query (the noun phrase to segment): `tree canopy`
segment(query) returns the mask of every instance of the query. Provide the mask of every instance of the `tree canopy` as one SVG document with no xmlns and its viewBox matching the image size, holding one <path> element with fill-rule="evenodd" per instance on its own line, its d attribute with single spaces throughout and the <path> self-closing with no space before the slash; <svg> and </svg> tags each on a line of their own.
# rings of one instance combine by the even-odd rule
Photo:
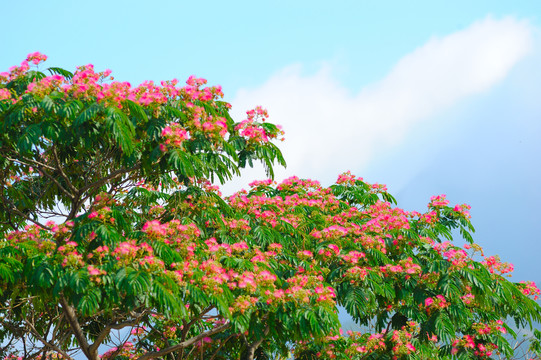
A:
<svg viewBox="0 0 541 360">
<path fill-rule="evenodd" d="M 266 121 L 269 115 L 261 106 L 247 112 L 246 120 L 234 122 L 219 86 L 205 87 L 206 80 L 190 77 L 182 87 L 176 79 L 156 85 L 151 80 L 133 88 L 130 83 L 114 81 L 109 70 L 95 72 L 92 64 L 79 67 L 74 73 L 55 67 L 39 70 L 47 56 L 34 52 L 21 64 L 0 75 L 0 344 L 4 359 L 74 359 L 77 355 L 90 359 L 366 359 L 479 359 L 497 355 L 513 356 L 512 338 L 517 328 L 532 329 L 539 340 L 541 334 L 532 325 L 541 320 L 541 308 L 535 301 L 540 292 L 533 282 L 512 282 L 509 278 L 513 266 L 485 253 L 473 239 L 468 205 L 451 206 L 445 195 L 433 196 L 424 212 L 400 210 L 384 185 L 370 184 L 348 172 L 338 176 L 336 183 L 326 188 L 317 181 L 292 177 L 278 184 L 272 180 L 274 166 L 286 164 L 279 149 L 273 142 L 283 134 L 279 127 Z M 263 162 L 271 179 L 252 183 L 248 189 L 225 198 L 213 183 L 226 181 L 256 161 Z M 343 332 L 338 316 L 339 308 L 359 325 L 358 331 Z M 539 341 L 532 341 L 532 351 L 540 352 Z"/>
</svg>

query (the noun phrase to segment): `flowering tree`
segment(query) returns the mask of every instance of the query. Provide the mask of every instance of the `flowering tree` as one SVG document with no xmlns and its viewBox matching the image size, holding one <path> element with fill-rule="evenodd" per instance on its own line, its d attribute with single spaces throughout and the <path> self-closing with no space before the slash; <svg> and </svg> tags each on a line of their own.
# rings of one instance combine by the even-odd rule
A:
<svg viewBox="0 0 541 360">
<path fill-rule="evenodd" d="M 246 121 L 234 123 L 219 87 L 204 87 L 205 80 L 192 77 L 181 88 L 175 80 L 156 85 L 149 81 L 137 87 L 113 81 L 109 71 L 95 72 L 92 65 L 81 66 L 73 74 L 60 68 L 30 69 L 29 62 L 38 65 L 47 57 L 34 52 L 19 66 L 0 74 L 0 197 L 0 341 L 5 359 L 73 359 L 78 353 L 89 359 L 314 359 L 485 358 L 498 354 L 513 356 L 508 336 L 515 332 L 505 323 L 512 319 L 519 328 L 532 328 L 532 322 L 541 320 L 541 309 L 534 300 L 540 292 L 533 282 L 513 283 L 507 279 L 513 267 L 494 256 L 485 257 L 480 246 L 473 242 L 467 205 L 450 206 L 444 195 L 432 197 L 427 212 L 408 212 L 396 207 L 385 186 L 367 183 L 350 173 L 341 174 L 335 184 L 327 188 L 315 181 L 290 178 L 279 184 L 269 180 L 252 183 L 250 189 L 224 198 L 211 180 L 225 181 L 252 161 L 263 161 L 271 178 L 274 163 L 285 164 L 279 149 L 271 142 L 283 133 L 278 127 L 265 121 L 268 113 L 260 107 L 248 112 Z M 341 306 L 365 331 L 342 333 L 337 307 Z M 466 241 L 464 248 L 452 243 L 452 235 L 459 232 Z M 532 342 L 532 350 L 539 351 L 539 342 Z"/>
</svg>

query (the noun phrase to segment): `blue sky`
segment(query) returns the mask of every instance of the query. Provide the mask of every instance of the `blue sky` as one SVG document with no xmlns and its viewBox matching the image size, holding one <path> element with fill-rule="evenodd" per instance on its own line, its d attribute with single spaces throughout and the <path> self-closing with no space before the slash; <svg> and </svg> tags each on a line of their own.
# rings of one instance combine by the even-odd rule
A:
<svg viewBox="0 0 541 360">
<path fill-rule="evenodd" d="M 406 210 L 424 210 L 431 195 L 446 193 L 452 203 L 470 203 L 477 232 L 475 238 L 489 254 L 499 254 L 503 260 L 515 263 L 515 279 L 541 281 L 539 261 L 541 212 L 540 203 L 541 104 L 538 99 L 541 88 L 541 2 L 535 1 L 416 1 L 402 2 L 348 1 L 190 1 L 50 1 L 4 2 L 0 7 L 4 32 L 0 32 L 0 70 L 19 63 L 30 52 L 39 51 L 50 56 L 47 65 L 70 68 L 91 62 L 99 69 L 111 68 L 116 79 L 136 84 L 145 80 L 184 79 L 193 74 L 207 78 L 211 84 L 220 84 L 240 121 L 244 111 L 257 105 L 267 107 L 273 121 L 284 125 L 287 141 L 282 145 L 289 165 L 279 176 L 299 175 L 330 184 L 341 171 L 349 170 L 371 182 L 385 183 Z M 263 174 L 251 170 L 225 189 L 230 191 Z"/>
</svg>

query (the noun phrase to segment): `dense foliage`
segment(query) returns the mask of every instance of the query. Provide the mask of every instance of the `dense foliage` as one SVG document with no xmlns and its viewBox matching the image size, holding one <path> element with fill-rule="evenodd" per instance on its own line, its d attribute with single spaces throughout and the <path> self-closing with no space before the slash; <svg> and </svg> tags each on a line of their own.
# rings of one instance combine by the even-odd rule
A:
<svg viewBox="0 0 541 360">
<path fill-rule="evenodd" d="M 278 184 L 270 180 L 254 182 L 249 189 L 224 198 L 211 181 L 223 182 L 254 161 L 263 161 L 271 177 L 274 164 L 285 164 L 278 148 L 271 142 L 282 134 L 278 127 L 265 121 L 268 113 L 259 107 L 247 113 L 247 119 L 236 124 L 229 115 L 219 87 L 204 87 L 205 80 L 192 77 L 180 88 L 175 80 L 156 85 L 149 81 L 137 87 L 113 81 L 109 71 L 95 73 L 92 65 L 81 66 L 74 74 L 60 68 L 30 69 L 29 61 L 38 66 L 47 57 L 34 52 L 19 66 L 0 74 L 0 300 L 0 342 L 6 359 L 72 359 L 78 354 L 90 359 L 315 359 L 484 358 L 498 354 L 512 356 L 510 320 L 519 328 L 532 328 L 532 323 L 541 320 L 541 308 L 534 300 L 540 292 L 533 282 L 512 283 L 508 278 L 513 266 L 493 256 L 485 257 L 480 246 L 473 242 L 468 205 L 450 206 L 444 195 L 432 197 L 426 212 L 408 212 L 394 206 L 396 202 L 383 185 L 372 185 L 349 173 L 341 174 L 335 184 L 325 188 L 316 181 L 290 178 Z M 362 329 L 342 335 L 338 315 L 339 305 Z M 463 247 L 451 241 L 459 235 L 466 241 Z M 539 351 L 539 342 L 532 342 L 532 351 Z"/>
</svg>

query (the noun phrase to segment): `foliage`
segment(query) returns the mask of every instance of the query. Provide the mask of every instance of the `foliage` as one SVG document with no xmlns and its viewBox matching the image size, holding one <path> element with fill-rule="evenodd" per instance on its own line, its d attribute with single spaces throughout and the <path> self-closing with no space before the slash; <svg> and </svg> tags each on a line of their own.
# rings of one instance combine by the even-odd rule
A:
<svg viewBox="0 0 541 360">
<path fill-rule="evenodd" d="M 533 282 L 513 283 L 506 278 L 513 268 L 496 257 L 485 257 L 480 246 L 474 243 L 467 205 L 450 206 L 444 195 L 432 197 L 427 212 L 408 212 L 394 206 L 396 202 L 383 185 L 372 185 L 349 173 L 341 174 L 335 184 L 325 188 L 316 181 L 290 178 L 278 184 L 270 180 L 254 182 L 249 190 L 224 198 L 211 180 L 225 181 L 255 160 L 264 162 L 271 177 L 274 163 L 285 164 L 278 148 L 270 141 L 282 134 L 278 127 L 266 122 L 267 112 L 260 108 L 248 112 L 248 119 L 236 124 L 229 115 L 219 87 L 202 87 L 206 81 L 192 77 L 180 88 L 175 80 L 158 86 L 148 81 L 138 87 L 111 81 L 110 71 L 95 73 L 91 65 L 81 67 L 73 74 L 58 68 L 47 69 L 51 75 L 30 68 L 28 61 L 38 64 L 47 57 L 35 52 L 20 66 L 0 75 L 1 170 L 0 239 L 0 338 L 6 358 L 72 358 L 79 352 L 89 359 L 288 359 L 484 358 L 499 353 L 511 357 L 513 350 L 506 335 L 515 333 L 505 322 L 512 319 L 520 329 L 541 320 L 541 308 L 534 300 L 540 292 Z M 341 333 L 337 307 L 341 306 L 365 331 Z M 460 233 L 467 242 L 463 249 L 451 242 L 454 234 Z M 103 352 L 103 343 L 116 346 Z"/>
</svg>

